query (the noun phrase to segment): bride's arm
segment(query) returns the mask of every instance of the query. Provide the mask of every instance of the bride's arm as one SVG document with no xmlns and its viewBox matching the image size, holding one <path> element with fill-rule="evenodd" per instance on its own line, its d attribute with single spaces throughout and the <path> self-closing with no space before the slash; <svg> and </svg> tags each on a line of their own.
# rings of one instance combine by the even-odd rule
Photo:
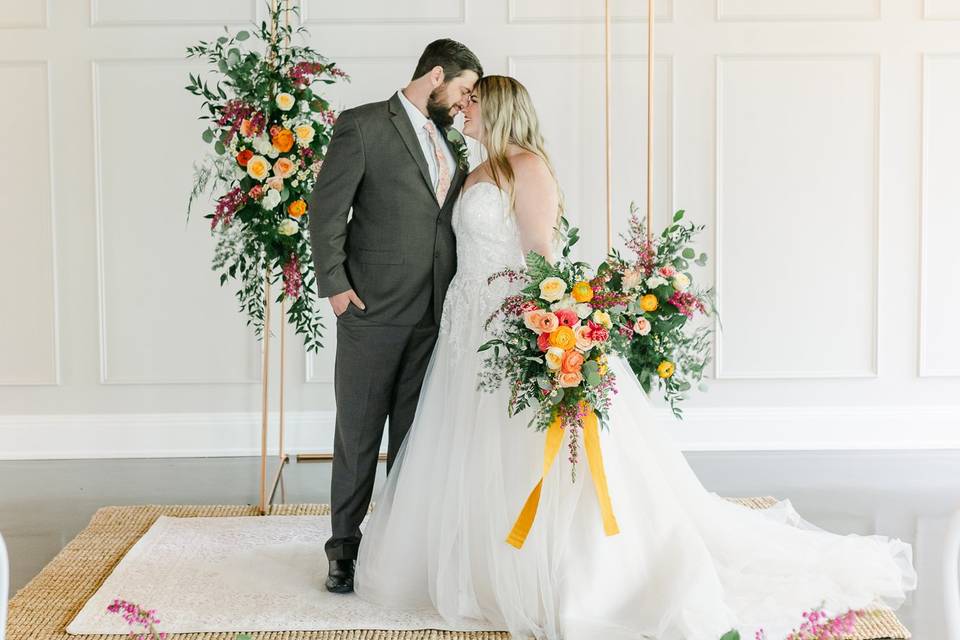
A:
<svg viewBox="0 0 960 640">
<path fill-rule="evenodd" d="M 522 248 L 525 254 L 532 250 L 543 256 L 550 262 L 554 261 L 554 241 L 559 205 L 559 196 L 554 178 L 546 164 L 541 158 L 531 153 L 524 153 L 512 157 L 511 162 L 515 177 L 515 212 L 518 223 Z"/>
</svg>

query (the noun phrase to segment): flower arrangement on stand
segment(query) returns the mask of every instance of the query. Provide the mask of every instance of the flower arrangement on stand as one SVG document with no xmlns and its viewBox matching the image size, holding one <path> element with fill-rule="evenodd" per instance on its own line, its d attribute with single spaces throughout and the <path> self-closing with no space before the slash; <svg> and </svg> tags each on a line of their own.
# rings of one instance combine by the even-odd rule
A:
<svg viewBox="0 0 960 640">
<path fill-rule="evenodd" d="M 705 228 L 701 225 L 682 224 L 683 210 L 676 212 L 670 225 L 650 242 L 646 221 L 641 219 L 635 206 L 631 205 L 628 232 L 622 236 L 628 250 L 634 255 L 627 259 L 614 249 L 598 270 L 599 276 L 614 294 L 627 303 L 618 315 L 618 322 L 614 336 L 614 349 L 625 357 L 648 395 L 655 384 L 662 390 L 665 399 L 676 417 L 683 417 L 679 404 L 694 384 L 701 384 L 705 367 L 710 361 L 710 328 L 705 325 L 692 330 L 688 323 L 697 315 L 712 315 L 716 314 L 713 289 L 695 289 L 689 268 L 691 263 L 704 266 L 708 257 L 703 253 L 697 254 L 691 245 L 693 238 Z"/>
<path fill-rule="evenodd" d="M 286 314 L 310 352 L 320 349 L 322 336 L 307 226 L 309 213 L 307 201 L 331 137 L 336 115 L 316 87 L 348 79 L 344 72 L 310 47 L 290 44 L 295 29 L 282 23 L 281 14 L 297 8 L 279 9 L 274 2 L 269 22 L 263 21 L 257 29 L 225 35 L 187 48 L 187 57 L 206 60 L 219 77 L 213 84 L 191 73 L 186 90 L 203 99 L 201 119 L 209 122 L 201 137 L 213 147 L 213 153 L 195 168 L 195 180 L 187 212 L 208 191 L 217 202 L 212 213 L 206 215 L 216 240 L 213 269 L 220 272 L 221 287 L 230 278 L 240 282 L 236 297 L 258 336 L 263 335 L 265 287 L 279 278 L 282 284 L 278 300 L 292 301 Z M 247 41 L 258 42 L 256 48 L 244 48 Z"/>
</svg>

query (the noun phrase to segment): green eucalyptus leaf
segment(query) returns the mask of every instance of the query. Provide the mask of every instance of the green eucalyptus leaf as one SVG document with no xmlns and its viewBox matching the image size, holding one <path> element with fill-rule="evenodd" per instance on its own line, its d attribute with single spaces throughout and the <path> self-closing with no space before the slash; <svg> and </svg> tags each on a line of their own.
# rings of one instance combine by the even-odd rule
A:
<svg viewBox="0 0 960 640">
<path fill-rule="evenodd" d="M 686 247 L 682 252 L 682 256 L 686 259 L 690 260 L 695 258 L 696 252 L 692 248 Z"/>
<path fill-rule="evenodd" d="M 207 143 L 211 143 L 214 138 L 214 134 L 212 130 L 208 129 L 203 132 L 202 137 L 203 141 Z"/>
<path fill-rule="evenodd" d="M 245 31 L 241 31 L 237 33 L 236 38 L 237 41 L 243 41 L 247 40 L 250 36 L 249 32 Z"/>
<path fill-rule="evenodd" d="M 223 143 L 219 141 L 217 141 L 215 145 L 215 152 L 219 155 L 223 155 L 226 153 L 226 149 Z"/>
</svg>

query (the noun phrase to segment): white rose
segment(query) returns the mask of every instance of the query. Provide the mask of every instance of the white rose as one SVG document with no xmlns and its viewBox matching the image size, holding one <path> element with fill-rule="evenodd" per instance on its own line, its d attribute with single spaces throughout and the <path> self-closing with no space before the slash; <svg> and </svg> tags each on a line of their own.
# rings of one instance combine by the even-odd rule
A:
<svg viewBox="0 0 960 640">
<path fill-rule="evenodd" d="M 539 284 L 540 294 L 541 298 L 549 302 L 554 302 L 560 300 L 566 291 L 566 282 L 557 277 L 547 277 Z"/>
<path fill-rule="evenodd" d="M 261 200 L 261 205 L 264 209 L 271 210 L 275 208 L 281 201 L 281 196 L 280 192 L 272 189 L 270 189 L 265 197 Z"/>
<path fill-rule="evenodd" d="M 667 284 L 667 280 L 659 276 L 653 276 L 646 280 L 646 284 L 649 289 L 654 289 L 660 286 Z"/>
<path fill-rule="evenodd" d="M 570 309 L 574 307 L 575 301 L 571 295 L 567 294 L 551 305 L 550 308 L 551 311 L 556 311 L 562 309 Z"/>
<path fill-rule="evenodd" d="M 275 101 L 278 108 L 283 111 L 288 111 L 294 107 L 296 100 L 294 96 L 285 92 L 281 92 L 276 97 Z"/>
<path fill-rule="evenodd" d="M 579 303 L 573 306 L 575 311 L 580 319 L 586 319 L 592 314 L 593 310 L 591 306 L 587 303 Z"/>
<path fill-rule="evenodd" d="M 627 291 L 631 290 L 637 287 L 642 280 L 642 271 L 630 269 L 623 273 L 623 288 Z"/>
<path fill-rule="evenodd" d="M 262 133 L 251 141 L 252 145 L 257 153 L 261 155 L 265 155 L 272 151 L 273 147 L 272 143 L 269 137 Z"/>
<path fill-rule="evenodd" d="M 300 231 L 299 223 L 295 220 L 290 218 L 287 218 L 280 223 L 277 229 L 279 234 L 286 236 L 292 236 Z"/>
<path fill-rule="evenodd" d="M 676 290 L 681 291 L 685 291 L 689 287 L 691 283 L 690 278 L 686 274 L 682 273 L 677 273 L 673 279 L 673 285 Z"/>
<path fill-rule="evenodd" d="M 565 353 L 564 350 L 558 347 L 550 347 L 545 354 L 545 362 L 548 368 L 553 371 L 557 371 L 561 368 Z"/>
</svg>

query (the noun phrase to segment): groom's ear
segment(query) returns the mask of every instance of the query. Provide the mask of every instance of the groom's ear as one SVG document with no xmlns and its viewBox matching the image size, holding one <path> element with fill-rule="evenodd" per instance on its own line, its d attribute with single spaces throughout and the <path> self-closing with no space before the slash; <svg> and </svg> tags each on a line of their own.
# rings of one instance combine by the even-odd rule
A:
<svg viewBox="0 0 960 640">
<path fill-rule="evenodd" d="M 438 65 L 430 70 L 429 74 L 431 81 L 432 86 L 435 88 L 443 84 L 445 80 L 445 76 L 444 71 L 442 66 Z"/>
</svg>

